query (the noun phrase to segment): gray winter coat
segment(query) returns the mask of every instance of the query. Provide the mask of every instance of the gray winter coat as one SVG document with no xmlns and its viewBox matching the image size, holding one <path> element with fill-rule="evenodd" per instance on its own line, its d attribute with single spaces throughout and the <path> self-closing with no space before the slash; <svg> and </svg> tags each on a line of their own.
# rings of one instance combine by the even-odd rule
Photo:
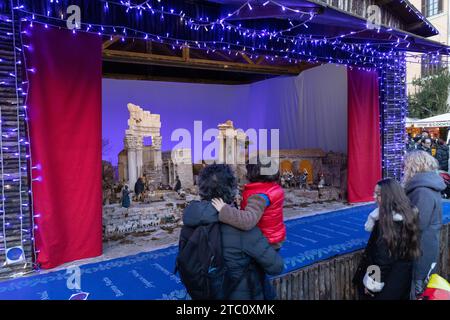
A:
<svg viewBox="0 0 450 320">
<path fill-rule="evenodd" d="M 415 262 L 413 279 L 417 281 L 425 280 L 432 263 L 434 262 L 439 263 L 439 258 L 440 232 L 442 224 L 442 204 L 441 191 L 447 188 L 442 178 L 436 172 L 429 172 L 425 173 L 418 173 L 409 181 L 405 187 L 406 192 L 413 205 L 419 209 L 419 220 L 421 235 L 421 244 L 422 256 Z"/>
<path fill-rule="evenodd" d="M 225 224 L 221 224 L 222 242 L 224 259 L 226 265 L 230 271 L 231 278 L 236 279 L 240 279 L 242 275 L 249 265 L 248 271 L 231 294 L 229 299 L 234 300 L 260 300 L 264 299 L 264 291 L 263 287 L 265 274 L 274 275 L 280 274 L 284 268 L 284 263 L 282 258 L 270 245 L 258 227 L 253 228 L 249 231 L 242 231 Z M 183 222 L 186 226 L 195 227 L 195 226 L 218 222 L 218 213 L 209 201 L 194 201 L 184 210 Z"/>
</svg>

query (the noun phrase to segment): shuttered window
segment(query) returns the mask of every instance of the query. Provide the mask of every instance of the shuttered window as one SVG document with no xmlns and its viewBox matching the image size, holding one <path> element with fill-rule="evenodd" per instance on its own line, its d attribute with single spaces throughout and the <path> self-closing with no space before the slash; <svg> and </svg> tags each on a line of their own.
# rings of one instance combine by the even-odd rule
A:
<svg viewBox="0 0 450 320">
<path fill-rule="evenodd" d="M 443 12 L 443 0 L 422 0 L 422 13 L 427 17 L 433 16 Z"/>
</svg>

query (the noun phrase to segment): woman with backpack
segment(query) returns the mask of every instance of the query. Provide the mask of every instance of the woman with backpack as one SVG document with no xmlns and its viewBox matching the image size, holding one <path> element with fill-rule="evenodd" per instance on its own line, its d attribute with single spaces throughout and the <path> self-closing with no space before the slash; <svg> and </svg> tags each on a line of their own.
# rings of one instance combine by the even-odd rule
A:
<svg viewBox="0 0 450 320">
<path fill-rule="evenodd" d="M 419 227 L 421 234 L 421 239 L 420 239 L 422 255 L 418 258 L 414 265 L 412 292 L 411 296 L 413 299 L 419 296 L 423 292 L 427 276 L 433 263 L 439 264 L 439 255 L 440 233 L 442 225 L 442 203 L 441 192 L 446 189 L 446 185 L 443 179 L 439 176 L 438 171 L 439 165 L 436 159 L 426 152 L 422 151 L 413 151 L 408 153 L 405 159 L 404 188 L 412 204 L 418 208 L 419 212 Z"/>
<path fill-rule="evenodd" d="M 353 280 L 358 287 L 361 298 L 366 300 L 408 300 L 410 296 L 413 262 L 420 254 L 419 235 L 416 209 L 412 208 L 409 200 L 400 184 L 393 179 L 385 179 L 378 182 L 375 188 L 374 197 L 378 206 L 369 216 L 365 226 L 366 231 L 371 233 L 362 261 Z"/>
<path fill-rule="evenodd" d="M 242 230 L 249 230 L 258 226 L 266 237 L 273 248 L 279 250 L 282 246 L 283 241 L 286 239 L 286 228 L 283 215 L 284 192 L 282 188 L 278 183 L 279 177 L 279 170 L 269 175 L 264 173 L 264 169 L 268 170 L 272 165 L 270 158 L 262 158 L 252 158 L 246 166 L 247 173 L 246 176 L 249 183 L 245 185 L 242 196 L 241 209 L 228 205 L 221 199 L 213 199 L 212 204 L 219 213 L 219 218 L 220 222 L 228 224 Z M 279 167 L 277 163 L 276 167 Z"/>
<path fill-rule="evenodd" d="M 184 225 L 180 235 L 179 253 L 177 259 L 177 267 L 180 277 L 192 299 L 264 300 L 267 291 L 265 279 L 266 274 L 273 275 L 280 274 L 284 268 L 284 263 L 282 258 L 269 243 L 259 228 L 255 227 L 248 231 L 243 231 L 228 225 L 219 222 L 218 213 L 210 201 L 215 198 L 221 198 L 228 204 L 233 203 L 237 187 L 236 179 L 230 167 L 223 164 L 214 164 L 204 168 L 199 175 L 198 184 L 201 201 L 192 201 L 183 213 L 183 221 Z"/>
</svg>

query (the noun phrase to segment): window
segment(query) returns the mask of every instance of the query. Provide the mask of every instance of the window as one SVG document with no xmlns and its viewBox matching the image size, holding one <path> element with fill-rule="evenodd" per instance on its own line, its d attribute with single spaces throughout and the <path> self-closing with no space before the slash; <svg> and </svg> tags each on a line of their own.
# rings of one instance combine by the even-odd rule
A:
<svg viewBox="0 0 450 320">
<path fill-rule="evenodd" d="M 422 13 L 427 17 L 433 16 L 443 12 L 443 0 L 422 0 Z"/>
<path fill-rule="evenodd" d="M 432 62 L 429 57 L 427 57 L 423 56 L 421 60 L 421 76 L 424 77 L 431 76 L 437 73 L 441 70 L 443 66 L 442 61 L 437 61 L 435 58 Z"/>
</svg>

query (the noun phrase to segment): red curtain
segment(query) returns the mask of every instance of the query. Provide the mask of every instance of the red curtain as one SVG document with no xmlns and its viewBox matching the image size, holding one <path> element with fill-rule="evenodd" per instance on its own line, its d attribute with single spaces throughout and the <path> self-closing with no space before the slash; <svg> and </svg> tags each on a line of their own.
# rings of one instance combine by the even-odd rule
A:
<svg viewBox="0 0 450 320">
<path fill-rule="evenodd" d="M 376 71 L 370 72 L 353 69 L 348 71 L 348 201 L 352 203 L 373 201 L 373 195 L 375 184 L 380 180 L 382 175 L 381 162 L 381 152 L 379 112 L 379 96 L 378 75 Z"/>
<path fill-rule="evenodd" d="M 40 169 L 33 170 L 33 177 L 41 176 L 41 181 L 33 181 L 34 212 L 41 217 L 35 219 L 38 227 L 35 235 L 38 254 L 38 262 L 42 268 L 51 268 L 70 261 L 101 255 L 102 251 L 102 191 L 101 160 L 101 91 L 102 69 L 102 44 L 99 36 L 82 33 L 73 34 L 69 31 L 50 28 L 35 24 L 33 28 L 28 28 L 28 36 L 25 40 L 30 46 L 26 53 L 27 69 L 35 69 L 34 73 L 29 72 L 30 85 L 28 102 L 29 112 L 30 137 L 33 166 L 40 165 Z"/>
</svg>

